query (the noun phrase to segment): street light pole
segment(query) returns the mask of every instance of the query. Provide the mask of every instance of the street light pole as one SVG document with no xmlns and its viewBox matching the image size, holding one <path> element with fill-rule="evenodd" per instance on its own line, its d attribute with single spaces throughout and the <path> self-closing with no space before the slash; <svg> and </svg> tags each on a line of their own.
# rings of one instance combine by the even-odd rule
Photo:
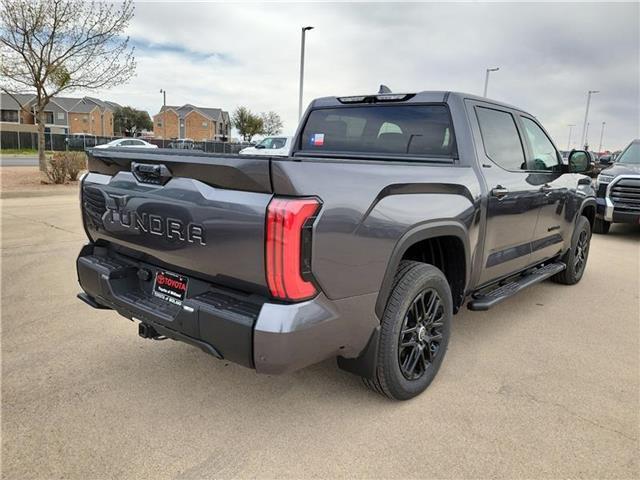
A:
<svg viewBox="0 0 640 480">
<path fill-rule="evenodd" d="M 600 93 L 598 92 L 600 91 L 590 90 L 589 89 L 588 94 L 587 101 L 584 120 L 581 141 L 581 145 L 585 146 L 586 142 L 586 138 L 588 118 L 589 111 L 591 98 L 592 94 Z"/>
<path fill-rule="evenodd" d="M 577 125 L 573 124 L 568 124 L 569 130 L 569 135 L 567 147 L 567 150 L 569 150 L 572 148 L 570 147 L 571 143 L 572 129 Z"/>
<path fill-rule="evenodd" d="M 498 71 L 500 67 L 496 67 L 494 68 L 487 68 L 486 71 L 484 87 L 483 97 L 487 97 L 488 86 L 489 76 L 490 72 Z"/>
<path fill-rule="evenodd" d="M 166 133 L 166 90 L 162 89 L 160 89 L 160 93 L 163 94 L 163 108 L 162 112 L 163 112 L 162 118 L 163 124 L 163 141 L 162 145 L 164 149 L 165 145 Z"/>
<path fill-rule="evenodd" d="M 301 28 L 301 50 L 300 69 L 299 92 L 299 99 L 298 118 L 300 119 L 302 114 L 303 98 L 304 67 L 305 51 L 305 42 L 306 32 L 313 29 L 313 26 L 307 26 Z"/>
<path fill-rule="evenodd" d="M 606 122 L 603 121 L 602 124 L 601 130 L 600 141 L 599 146 L 598 153 L 602 153 L 603 138 Z"/>
<path fill-rule="evenodd" d="M 589 130 L 590 122 L 587 122 L 586 127 L 584 142 L 583 142 L 585 150 L 589 149 L 588 148 L 588 134 Z"/>
</svg>

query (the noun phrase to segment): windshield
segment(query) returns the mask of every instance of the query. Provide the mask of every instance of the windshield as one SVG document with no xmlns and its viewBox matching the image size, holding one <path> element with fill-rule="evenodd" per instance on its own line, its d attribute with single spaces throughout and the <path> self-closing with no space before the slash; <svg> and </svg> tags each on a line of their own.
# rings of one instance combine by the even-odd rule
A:
<svg viewBox="0 0 640 480">
<path fill-rule="evenodd" d="M 631 143 L 620 156 L 617 160 L 618 163 L 636 164 L 640 164 L 640 142 L 636 141 Z"/>
<path fill-rule="evenodd" d="M 454 149 L 454 143 L 448 109 L 443 105 L 396 105 L 392 106 L 374 105 L 319 109 L 311 112 L 302 134 L 300 147 L 301 151 L 318 153 L 333 152 L 376 154 L 398 156 L 451 156 Z"/>
<path fill-rule="evenodd" d="M 258 145 L 266 149 L 277 149 L 284 148 L 286 142 L 286 138 L 282 137 L 268 137 L 261 141 Z"/>
</svg>

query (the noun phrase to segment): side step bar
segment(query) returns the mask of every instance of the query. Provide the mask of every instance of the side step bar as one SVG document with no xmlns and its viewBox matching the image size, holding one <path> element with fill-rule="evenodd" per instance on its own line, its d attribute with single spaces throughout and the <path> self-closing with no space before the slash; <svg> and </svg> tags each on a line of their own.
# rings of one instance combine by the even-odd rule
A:
<svg viewBox="0 0 640 480">
<path fill-rule="evenodd" d="M 532 270 L 506 283 L 500 285 L 496 288 L 485 293 L 477 293 L 472 295 L 472 299 L 467 305 L 468 309 L 475 311 L 483 311 L 488 309 L 514 295 L 520 291 L 530 286 L 543 281 L 552 276 L 566 269 L 566 265 L 561 262 L 556 262 Z"/>
</svg>

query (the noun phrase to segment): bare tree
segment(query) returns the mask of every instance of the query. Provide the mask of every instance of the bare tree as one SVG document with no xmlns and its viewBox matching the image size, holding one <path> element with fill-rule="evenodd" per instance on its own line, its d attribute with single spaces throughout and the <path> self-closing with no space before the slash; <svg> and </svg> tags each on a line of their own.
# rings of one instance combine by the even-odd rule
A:
<svg viewBox="0 0 640 480">
<path fill-rule="evenodd" d="M 108 88 L 125 82 L 134 75 L 136 66 L 133 47 L 129 47 L 129 38 L 123 35 L 133 15 L 134 7 L 131 0 L 126 0 L 120 5 L 103 2 L 86 2 L 82 0 L 0 0 L 0 89 L 14 98 L 22 110 L 33 108 L 38 126 L 39 139 L 38 148 L 40 169 L 45 171 L 44 137 L 46 118 L 44 109 L 53 96 L 76 89 L 91 90 Z M 23 105 L 14 94 L 29 93 L 35 91 L 34 105 Z"/>
<path fill-rule="evenodd" d="M 283 127 L 283 123 L 280 117 L 275 111 L 270 111 L 265 113 L 264 112 L 260 114 L 263 124 L 263 130 L 261 133 L 265 135 L 276 135 L 281 133 Z"/>
</svg>

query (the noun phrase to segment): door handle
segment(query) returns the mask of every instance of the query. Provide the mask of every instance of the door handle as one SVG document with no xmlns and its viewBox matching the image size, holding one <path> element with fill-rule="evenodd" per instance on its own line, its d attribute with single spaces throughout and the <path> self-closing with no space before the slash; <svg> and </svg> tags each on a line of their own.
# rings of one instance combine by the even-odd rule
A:
<svg viewBox="0 0 640 480">
<path fill-rule="evenodd" d="M 549 196 L 551 193 L 553 189 L 553 187 L 552 186 L 548 184 L 545 184 L 541 186 L 539 190 L 540 192 L 545 194 L 545 196 Z"/>
<path fill-rule="evenodd" d="M 491 195 L 499 199 L 501 199 L 508 194 L 509 190 L 501 185 L 498 185 L 491 190 Z"/>
</svg>

